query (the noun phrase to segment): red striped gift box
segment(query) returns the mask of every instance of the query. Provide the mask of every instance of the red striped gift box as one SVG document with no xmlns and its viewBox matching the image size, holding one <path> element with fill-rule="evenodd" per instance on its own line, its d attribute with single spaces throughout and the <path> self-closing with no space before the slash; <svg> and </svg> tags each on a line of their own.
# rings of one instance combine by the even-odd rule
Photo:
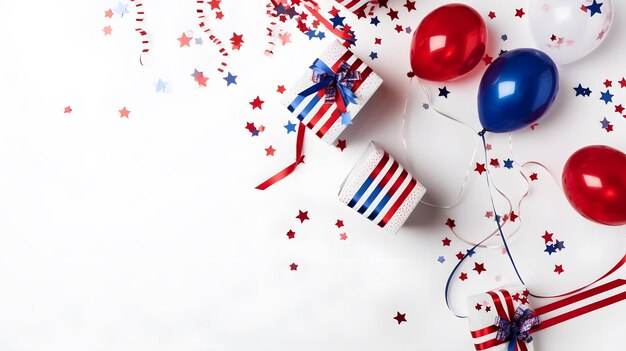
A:
<svg viewBox="0 0 626 351">
<path fill-rule="evenodd" d="M 363 155 L 349 174 L 342 185 L 339 195 L 341 201 L 382 228 L 395 233 L 402 226 L 426 192 L 426 190 L 403 166 L 384 150 L 372 141 Z"/>
</svg>

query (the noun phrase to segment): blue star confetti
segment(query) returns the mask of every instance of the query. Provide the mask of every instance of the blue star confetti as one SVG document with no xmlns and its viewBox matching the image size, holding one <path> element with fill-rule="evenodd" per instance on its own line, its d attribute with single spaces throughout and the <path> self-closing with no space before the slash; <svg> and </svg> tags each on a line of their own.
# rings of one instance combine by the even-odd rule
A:
<svg viewBox="0 0 626 351">
<path fill-rule="evenodd" d="M 284 126 L 284 128 L 286 128 L 288 135 L 291 132 L 296 132 L 296 124 L 292 123 L 288 119 L 287 125 Z"/>
<path fill-rule="evenodd" d="M 451 92 L 446 89 L 448 88 L 444 86 L 443 88 L 438 88 L 439 92 L 439 95 L 437 96 L 442 96 L 446 98 L 447 100 L 448 94 Z"/>
<path fill-rule="evenodd" d="M 608 88 L 606 92 L 601 92 L 601 95 L 600 100 L 604 101 L 606 103 L 604 104 L 608 104 L 610 102 L 612 102 L 612 99 L 614 95 L 610 93 L 610 89 L 609 91 Z"/>
<path fill-rule="evenodd" d="M 585 6 L 590 13 L 590 17 L 592 17 L 596 14 L 602 14 L 601 9 L 603 3 L 597 3 L 597 1 L 595 0 L 593 0 L 593 2 L 591 5 Z"/>
<path fill-rule="evenodd" d="M 227 86 L 229 86 L 232 84 L 233 84 L 237 85 L 236 78 L 237 80 L 237 76 L 236 75 L 232 75 L 231 72 L 228 72 L 226 77 L 222 78 L 227 82 Z"/>
</svg>

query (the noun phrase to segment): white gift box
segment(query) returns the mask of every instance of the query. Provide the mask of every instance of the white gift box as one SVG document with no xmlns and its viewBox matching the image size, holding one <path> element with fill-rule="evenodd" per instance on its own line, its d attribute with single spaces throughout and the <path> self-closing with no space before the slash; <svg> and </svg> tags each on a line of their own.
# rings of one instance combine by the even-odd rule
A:
<svg viewBox="0 0 626 351">
<path fill-rule="evenodd" d="M 345 179 L 341 187 L 339 194 L 340 201 L 357 211 L 384 229 L 396 233 L 404 223 L 426 192 L 425 188 L 387 152 L 373 142 L 371 142 L 363 155 Z"/>
<path fill-rule="evenodd" d="M 503 351 L 507 351 L 509 346 L 510 340 L 497 340 L 496 337 L 498 329 L 495 324 L 497 316 L 505 319 L 511 321 L 518 307 L 525 309 L 530 309 L 528 300 L 529 296 L 528 290 L 522 285 L 511 285 L 505 287 L 469 297 L 468 301 L 470 330 L 476 350 Z M 516 351 L 532 351 L 534 350 L 532 341 L 526 342 L 519 340 L 515 340 L 516 344 Z"/>
<path fill-rule="evenodd" d="M 376 4 L 376 1 L 368 0 L 335 0 L 344 7 L 358 16 L 361 14 L 361 16 L 365 16 L 365 11 L 370 5 L 370 7 Z"/>
<path fill-rule="evenodd" d="M 282 102 L 294 115 L 320 138 L 330 144 L 334 143 L 338 137 L 346 128 L 348 124 L 342 123 L 340 108 L 337 102 L 329 103 L 325 102 L 325 89 L 307 96 L 299 95 L 316 84 L 312 79 L 313 72 L 309 67 L 299 79 L 284 95 Z M 334 72 L 337 73 L 340 67 L 345 62 L 350 66 L 349 71 L 356 71 L 360 72 L 360 78 L 350 90 L 356 95 L 356 103 L 347 103 L 346 110 L 353 120 L 362 108 L 381 85 L 383 81 L 372 69 L 339 42 L 335 39 L 325 50 L 318 59 Z M 340 91 L 336 91 L 337 99 L 339 99 Z"/>
</svg>

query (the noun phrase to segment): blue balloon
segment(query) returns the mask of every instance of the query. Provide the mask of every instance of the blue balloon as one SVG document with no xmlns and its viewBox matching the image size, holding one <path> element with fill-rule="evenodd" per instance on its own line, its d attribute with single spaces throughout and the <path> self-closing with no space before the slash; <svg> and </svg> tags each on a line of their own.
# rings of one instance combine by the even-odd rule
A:
<svg viewBox="0 0 626 351">
<path fill-rule="evenodd" d="M 532 124 L 540 118 L 548 109 L 555 99 L 558 91 L 558 70 L 555 64 L 548 55 L 536 49 L 525 48 L 508 51 L 497 58 L 486 70 L 481 80 L 478 95 L 478 109 L 480 121 L 485 130 L 498 133 L 509 132 L 523 128 Z"/>
</svg>

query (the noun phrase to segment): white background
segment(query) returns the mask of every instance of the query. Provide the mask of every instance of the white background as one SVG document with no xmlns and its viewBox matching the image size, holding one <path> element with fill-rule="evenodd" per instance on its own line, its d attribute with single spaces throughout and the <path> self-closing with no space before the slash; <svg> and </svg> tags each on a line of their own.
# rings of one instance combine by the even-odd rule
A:
<svg viewBox="0 0 626 351">
<path fill-rule="evenodd" d="M 277 84 L 291 85 L 329 41 L 309 40 L 288 24 L 293 43 L 277 48 L 274 58 L 264 56 L 266 19 L 263 1 L 223 0 L 224 19 L 213 26 L 226 43 L 233 32 L 245 35 L 242 50 L 233 52 L 230 68 L 239 83 L 228 87 L 215 70 L 219 58 L 206 38 L 204 45 L 181 49 L 176 38 L 196 28 L 195 1 L 145 1 L 146 23 L 152 46 L 143 68 L 137 63 L 139 37 L 133 30 L 133 13 L 107 20 L 103 13 L 117 1 L 4 1 L 0 2 L 0 278 L 0 350 L 473 350 L 466 320 L 456 319 L 443 303 L 443 286 L 460 250 L 468 249 L 443 225 L 448 217 L 456 219 L 458 232 L 475 241 L 493 229 L 493 222 L 483 217 L 489 206 L 484 178 L 472 171 L 462 203 L 450 211 L 420 205 L 398 235 L 386 234 L 337 201 L 338 186 L 371 139 L 402 161 L 406 155 L 402 141 L 402 109 L 407 87 L 409 33 L 395 33 L 384 8 L 376 13 L 383 23 L 376 27 L 345 12 L 360 41 L 354 50 L 385 80 L 384 86 L 357 118 L 345 136 L 349 145 L 343 153 L 308 133 L 306 143 L 306 163 L 287 179 L 263 193 L 252 187 L 293 160 L 295 133 L 287 135 L 283 125 L 295 119 L 280 105 Z M 553 109 L 544 117 L 539 128 L 514 133 L 516 162 L 543 161 L 558 180 L 564 162 L 575 149 L 590 144 L 607 144 L 626 151 L 626 121 L 598 99 L 604 79 L 613 79 L 614 102 L 626 104 L 626 89 L 620 90 L 617 82 L 625 73 L 626 4 L 615 0 L 616 19 L 605 43 L 593 55 L 561 69 L 561 91 Z M 607 271 L 624 253 L 626 229 L 604 227 L 583 219 L 572 210 L 547 172 L 531 168 L 541 177 L 519 210 L 522 222 L 510 246 L 529 288 L 538 293 L 558 293 L 583 285 Z M 476 138 L 421 106 L 425 98 L 415 86 L 410 91 L 409 158 L 434 201 L 449 202 L 459 189 Z M 536 334 L 535 350 L 623 350 L 625 302 Z M 495 249 L 480 251 L 463 269 L 471 278 L 463 283 L 455 277 L 452 298 L 454 308 L 463 313 L 466 296 L 516 282 L 505 256 Z M 488 54 L 495 57 L 500 49 L 532 46 L 527 19 L 514 17 L 515 8 L 527 7 L 527 1 L 476 1 L 468 1 L 483 15 L 495 10 L 497 17 L 487 21 L 490 41 Z M 435 98 L 434 105 L 478 128 L 475 99 L 477 86 L 485 66 L 481 63 L 468 77 L 448 85 L 449 99 Z M 423 16 L 444 1 L 418 1 L 418 11 L 407 13 L 401 0 L 388 1 L 400 14 L 399 24 L 415 28 Z M 526 184 L 516 170 L 493 169 L 494 177 L 516 203 Z M 546 229 L 565 242 L 566 250 L 548 257 L 540 237 Z M 490 136 L 493 157 L 509 158 L 507 136 Z M 196 67 L 210 77 L 208 88 L 199 88 L 190 75 Z M 578 82 L 594 90 L 590 98 L 573 97 Z M 245 122 L 267 127 L 259 137 L 251 138 Z M 606 115 L 616 130 L 607 134 L 598 123 Z M 154 85 L 160 77 L 169 84 L 166 93 L 155 93 Z M 299 209 L 308 210 L 311 220 L 301 224 L 295 218 Z M 264 102 L 262 110 L 252 110 L 249 104 L 258 94 Z M 472 270 L 473 262 L 484 262 L 487 271 L 479 276 Z M 131 111 L 129 120 L 120 118 L 117 111 L 125 106 Z M 393 318 L 398 310 L 409 321 L 398 325 Z M 264 149 L 270 145 L 277 149 L 275 157 L 266 157 Z M 103 36 L 102 27 L 111 24 L 113 36 Z M 553 273 L 554 264 L 563 264 L 564 274 Z M 452 247 L 442 247 L 442 238 L 452 238 Z M 296 230 L 296 239 L 287 240 L 287 230 Z M 333 225 L 338 218 L 346 223 L 340 230 Z M 379 52 L 377 61 L 367 58 L 371 51 Z M 427 84 L 432 94 L 443 85 Z M 291 262 L 298 263 L 298 271 L 289 271 Z M 374 37 L 383 38 L 383 45 L 374 45 Z M 62 113 L 68 104 L 74 112 Z"/>
</svg>

